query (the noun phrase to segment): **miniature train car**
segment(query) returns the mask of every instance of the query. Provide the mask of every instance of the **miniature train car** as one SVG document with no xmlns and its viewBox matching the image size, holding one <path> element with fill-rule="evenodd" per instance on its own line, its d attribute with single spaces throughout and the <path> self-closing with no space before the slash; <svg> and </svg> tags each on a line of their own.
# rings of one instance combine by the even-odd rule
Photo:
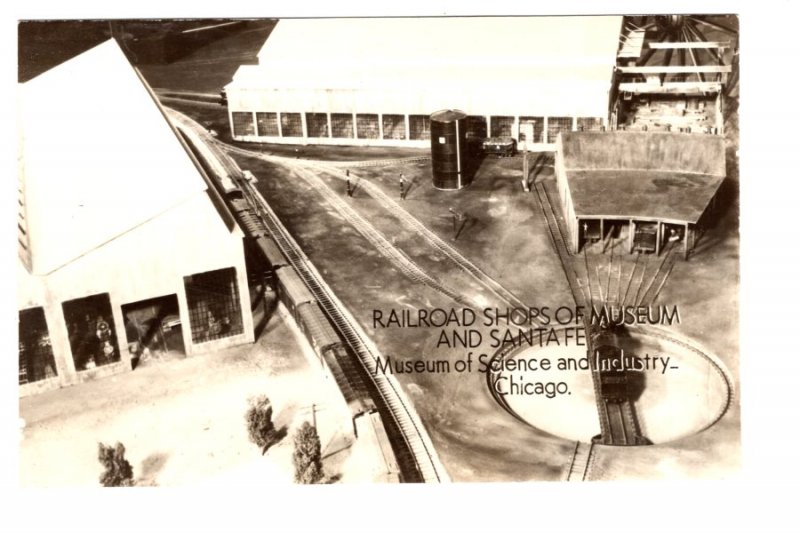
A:
<svg viewBox="0 0 800 533">
<path fill-rule="evenodd" d="M 290 264 L 274 240 L 266 236 L 260 236 L 255 239 L 255 243 L 264 258 L 269 264 L 273 271 L 275 271 L 282 267 L 287 266 Z"/>
<path fill-rule="evenodd" d="M 363 441 L 372 460 L 367 462 L 374 464 L 373 481 L 392 483 L 398 483 L 402 481 L 401 471 L 379 412 L 373 412 L 359 417 L 355 421 L 358 439 Z"/>
<path fill-rule="evenodd" d="M 299 328 L 307 339 L 323 365 L 327 366 L 338 386 L 350 410 L 354 417 L 364 412 L 374 411 L 376 407 L 370 396 L 366 382 L 363 369 L 345 344 L 331 325 L 327 317 L 316 302 L 297 305 L 297 315 L 296 320 Z"/>
<path fill-rule="evenodd" d="M 489 137 L 483 141 L 482 149 L 485 154 L 492 154 L 501 157 L 509 157 L 516 154 L 516 142 L 514 138 L 510 137 Z"/>
<path fill-rule="evenodd" d="M 619 345 L 618 336 L 615 330 L 610 327 L 598 326 L 592 335 L 591 345 L 600 379 L 600 393 L 603 400 L 612 403 L 620 403 L 628 400 L 630 396 L 628 373 L 623 367 L 623 352 Z"/>
<path fill-rule="evenodd" d="M 298 326 L 311 345 L 316 354 L 322 362 L 324 352 L 334 345 L 341 344 L 341 340 L 329 321 L 316 302 L 302 302 L 297 304 L 295 318 Z"/>
<path fill-rule="evenodd" d="M 284 304 L 291 315 L 295 318 L 297 317 L 297 307 L 305 303 L 315 302 L 315 298 L 295 271 L 290 268 L 280 268 L 276 273 L 279 299 Z"/>
</svg>

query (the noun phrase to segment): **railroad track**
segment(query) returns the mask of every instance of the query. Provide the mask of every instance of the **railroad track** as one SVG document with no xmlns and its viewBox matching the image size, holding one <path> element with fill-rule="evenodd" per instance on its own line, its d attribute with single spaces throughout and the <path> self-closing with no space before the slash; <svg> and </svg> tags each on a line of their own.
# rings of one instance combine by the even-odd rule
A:
<svg viewBox="0 0 800 533">
<path fill-rule="evenodd" d="M 630 402 L 616 403 L 607 402 L 605 411 L 609 420 L 609 435 L 610 441 L 604 444 L 625 445 L 633 444 L 635 437 L 635 432 L 631 425 L 629 418 L 628 413 L 624 406 Z"/>
<path fill-rule="evenodd" d="M 401 272 L 413 281 L 426 285 L 440 292 L 460 304 L 469 304 L 456 290 L 435 279 L 427 273 L 402 251 L 389 242 L 387 238 L 336 194 L 319 178 L 302 166 L 295 164 L 294 160 L 284 160 L 291 164 L 291 168 L 295 175 L 307 182 L 314 190 L 321 194 L 338 213 L 342 216 L 383 255 L 389 259 Z M 244 181 L 241 170 L 221 152 L 226 150 L 258 157 L 265 155 L 236 148 L 209 138 L 198 141 L 199 134 L 195 130 L 190 119 L 181 113 L 171 110 L 169 114 L 189 129 L 187 133 L 195 138 L 194 144 L 202 151 L 216 173 L 233 177 L 240 182 Z M 258 234 L 258 221 L 254 219 L 252 212 L 242 214 L 242 222 L 253 236 Z M 272 155 L 264 158 L 272 159 Z"/>
<path fill-rule="evenodd" d="M 588 303 L 580 282 L 578 273 L 576 271 L 574 262 L 567 246 L 562 229 L 556 217 L 555 212 L 546 190 L 542 182 L 536 182 L 534 186 L 541 210 L 545 218 L 550 236 L 568 281 L 574 300 L 577 305 L 586 308 Z M 591 300 L 591 287 L 589 287 L 589 300 Z"/>
<path fill-rule="evenodd" d="M 323 196 L 334 209 L 343 217 L 382 254 L 386 257 L 408 277 L 414 281 L 427 285 L 463 305 L 470 305 L 457 291 L 434 278 L 426 272 L 401 250 L 392 244 L 387 238 L 329 187 L 318 177 L 303 167 L 295 167 L 292 172 L 305 181 L 317 192 Z"/>
<path fill-rule="evenodd" d="M 603 289 L 603 278 L 600 274 L 599 263 L 593 266 L 590 262 L 584 246 L 582 258 L 577 258 L 569 252 L 563 232 L 544 184 L 540 182 L 534 185 L 551 237 L 568 280 L 576 304 L 586 307 L 587 298 L 583 291 L 578 270 L 585 269 L 586 288 L 588 292 L 588 304 L 593 306 L 595 302 L 604 303 L 607 299 L 610 288 L 610 270 L 606 277 L 607 283 L 606 293 Z M 601 390 L 601 381 L 598 369 L 592 364 L 592 379 L 601 430 L 602 444 L 629 445 L 638 444 L 642 442 L 641 433 L 633 404 L 630 400 L 617 404 L 603 400 Z M 591 325 L 587 317 L 584 317 L 584 326 L 587 332 L 591 331 Z M 587 350 L 593 363 L 591 341 L 587 341 Z M 593 290 L 596 285 L 599 298 L 595 299 Z M 597 282 L 592 282 L 593 273 Z"/>
<path fill-rule="evenodd" d="M 217 141 L 224 150 L 242 155 L 280 162 L 291 167 L 303 179 L 324 196 L 335 209 L 343 216 L 383 254 L 396 262 L 407 276 L 440 291 L 460 303 L 466 303 L 457 292 L 428 275 L 405 254 L 389 243 L 384 236 L 365 220 L 322 180 L 317 176 L 309 172 L 309 168 L 324 171 L 344 181 L 348 177 L 338 166 L 352 166 L 320 161 L 282 158 L 227 145 Z M 429 229 L 417 219 L 410 214 L 376 185 L 363 179 L 358 185 L 407 227 L 418 234 L 429 244 L 510 307 L 527 307 L 524 303 L 496 280 Z M 386 160 L 399 164 L 413 160 L 422 160 L 427 158 L 404 158 L 406 159 Z"/>
<path fill-rule="evenodd" d="M 677 242 L 670 242 L 663 254 L 663 257 L 656 271 L 650 281 L 640 300 L 637 305 L 644 306 L 649 306 L 654 304 L 657 297 L 667 280 L 673 268 L 678 255 L 676 252 L 677 248 Z"/>
<path fill-rule="evenodd" d="M 588 443 L 577 441 L 575 447 L 566 476 L 566 481 L 584 481 L 588 479 L 594 457 L 594 444 L 591 442 Z"/>
<path fill-rule="evenodd" d="M 255 150 L 251 150 L 227 144 L 215 139 L 215 142 L 220 145 L 227 151 L 250 157 L 262 158 L 269 161 L 286 164 L 297 164 L 320 165 L 336 168 L 362 168 L 386 166 L 398 166 L 421 162 L 430 160 L 430 156 L 414 156 L 403 158 L 380 159 L 376 160 L 344 161 L 333 161 L 310 159 L 299 159 L 287 156 L 278 156 L 273 154 L 269 154 Z"/>
<path fill-rule="evenodd" d="M 359 184 L 359 188 L 363 189 L 385 209 L 398 219 L 407 227 L 419 235 L 430 245 L 445 256 L 459 268 L 469 274 L 474 279 L 510 307 L 527 307 L 522 301 L 491 276 L 428 228 L 407 211 L 375 184 L 363 179 Z M 346 179 L 347 175 L 338 169 L 330 169 L 327 164 L 320 164 L 312 163 L 312 165 L 322 170 L 333 174 L 340 179 Z"/>
<path fill-rule="evenodd" d="M 162 95 L 158 97 L 159 101 L 165 104 L 174 103 L 190 104 L 203 107 L 220 108 L 220 103 L 211 101 L 203 100 L 199 100 L 186 98 L 175 96 Z"/>
<path fill-rule="evenodd" d="M 725 403 L 716 415 L 703 429 L 709 428 L 718 422 L 730 407 L 733 401 L 735 394 L 734 384 L 732 379 L 723 369 L 722 363 L 716 360 L 704 349 L 691 343 L 679 340 L 672 335 L 655 331 L 652 329 L 646 334 L 675 344 L 695 354 L 709 362 L 712 368 L 725 382 L 727 391 Z"/>
<path fill-rule="evenodd" d="M 327 285 L 261 195 L 248 183 L 242 183 L 259 216 L 274 240 L 313 295 L 334 326 L 361 361 L 379 393 L 379 403 L 386 407 L 384 413 L 388 414 L 398 431 L 388 431 L 403 439 L 399 447 L 398 460 L 408 473 L 412 466 L 422 482 L 445 482 L 450 480 L 439 461 L 432 444 L 419 419 L 393 375 L 379 372 L 377 366 L 378 350 L 361 330 L 357 323 Z"/>
<path fill-rule="evenodd" d="M 574 261 L 567 247 L 564 235 L 556 217 L 553 207 L 543 183 L 537 182 L 534 186 L 541 209 L 546 221 L 550 236 L 568 281 L 576 305 L 586 307 L 593 304 L 588 261 L 584 258 L 586 262 L 588 289 L 589 294 L 588 301 L 583 292 L 575 266 L 578 261 Z M 600 389 L 600 380 L 596 372 L 592 369 L 592 378 L 594 393 L 602 435 L 607 435 L 610 431 L 609 421 Z M 590 325 L 586 317 L 583 319 L 585 331 L 590 332 Z M 591 346 L 587 346 L 588 350 L 591 362 Z"/>
<path fill-rule="evenodd" d="M 449 482 L 448 477 L 418 416 L 393 375 L 378 372 L 376 360 L 380 353 L 377 348 L 360 328 L 357 322 L 328 286 L 258 191 L 247 181 L 236 163 L 221 155 L 218 144 L 198 125 L 181 113 L 170 110 L 171 117 L 180 121 L 195 138 L 202 138 L 199 144 L 205 156 L 214 161 L 213 168 L 214 172 L 227 171 L 229 176 L 236 178 L 245 195 L 249 208 L 244 217 L 246 226 L 256 234 L 269 234 L 279 247 L 286 258 L 304 282 L 341 336 L 355 354 L 371 379 L 377 393 L 376 404 L 386 424 L 387 433 L 391 438 L 398 460 L 407 481 L 436 482 Z"/>
<path fill-rule="evenodd" d="M 624 306 L 627 300 L 628 294 L 630 290 L 631 286 L 639 261 L 641 257 L 641 253 L 637 251 L 636 257 L 630 275 L 628 276 L 628 280 L 626 286 L 625 291 L 620 301 L 620 305 Z"/>
<path fill-rule="evenodd" d="M 411 157 L 387 159 L 375 160 L 353 161 L 330 161 L 308 160 L 302 160 L 308 162 L 327 165 L 335 167 L 360 168 L 364 168 L 386 166 L 396 166 L 405 165 L 413 163 L 429 161 L 432 158 L 429 156 L 411 156 Z"/>
</svg>

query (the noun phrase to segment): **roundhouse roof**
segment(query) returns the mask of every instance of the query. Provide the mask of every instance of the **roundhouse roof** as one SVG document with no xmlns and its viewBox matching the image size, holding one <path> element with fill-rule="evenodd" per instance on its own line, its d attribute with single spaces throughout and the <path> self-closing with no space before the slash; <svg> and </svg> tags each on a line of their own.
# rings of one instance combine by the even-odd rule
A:
<svg viewBox="0 0 800 533">
<path fill-rule="evenodd" d="M 725 178 L 725 157 L 724 140 L 721 136 L 697 134 L 617 131 L 619 132 L 562 132 L 557 143 L 576 217 L 618 219 L 657 220 L 673 223 L 697 223 Z"/>
</svg>

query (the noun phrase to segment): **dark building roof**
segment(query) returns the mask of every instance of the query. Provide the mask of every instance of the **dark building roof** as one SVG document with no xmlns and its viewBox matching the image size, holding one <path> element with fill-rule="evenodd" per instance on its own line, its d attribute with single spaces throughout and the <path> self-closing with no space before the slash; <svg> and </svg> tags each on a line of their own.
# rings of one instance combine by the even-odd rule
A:
<svg viewBox="0 0 800 533">
<path fill-rule="evenodd" d="M 572 171 L 568 170 L 567 175 L 576 216 L 631 219 L 652 219 L 680 223 L 696 223 L 725 177 L 702 174 L 640 170 L 628 170 Z"/>
<path fill-rule="evenodd" d="M 430 118 L 435 121 L 445 123 L 447 123 L 462 119 L 467 117 L 466 113 L 459 110 L 441 110 L 443 111 L 438 111 L 432 114 Z"/>
<path fill-rule="evenodd" d="M 714 196 L 725 177 L 725 151 L 724 140 L 721 136 L 701 134 L 629 132 L 577 132 L 561 133 L 558 146 L 563 158 L 566 175 L 576 217 L 588 217 L 649 219 L 680 223 L 696 223 Z"/>
</svg>

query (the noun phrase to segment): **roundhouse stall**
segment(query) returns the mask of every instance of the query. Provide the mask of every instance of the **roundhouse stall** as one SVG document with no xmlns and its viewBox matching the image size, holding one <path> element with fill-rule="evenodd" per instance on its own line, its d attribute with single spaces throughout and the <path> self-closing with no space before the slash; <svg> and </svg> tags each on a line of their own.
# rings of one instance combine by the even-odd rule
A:
<svg viewBox="0 0 800 533">
<path fill-rule="evenodd" d="M 579 252 L 585 242 L 628 227 L 628 250 L 659 253 L 668 240 L 682 240 L 685 258 L 694 246 L 696 229 L 703 224 L 711 211 L 716 193 L 725 178 L 725 155 L 724 138 L 716 135 L 694 135 L 683 133 L 651 133 L 615 131 L 611 132 L 562 132 L 557 142 L 555 166 L 560 201 L 569 233 L 573 252 Z"/>
<path fill-rule="evenodd" d="M 431 112 L 457 108 L 465 113 L 466 138 L 510 137 L 532 149 L 552 149 L 559 131 L 598 130 L 607 124 L 610 92 L 622 23 L 620 16 L 588 17 L 482 17 L 335 19 L 291 19 L 279 21 L 258 54 L 258 65 L 241 65 L 226 90 L 232 136 L 236 141 L 296 144 L 431 147 Z"/>
</svg>

